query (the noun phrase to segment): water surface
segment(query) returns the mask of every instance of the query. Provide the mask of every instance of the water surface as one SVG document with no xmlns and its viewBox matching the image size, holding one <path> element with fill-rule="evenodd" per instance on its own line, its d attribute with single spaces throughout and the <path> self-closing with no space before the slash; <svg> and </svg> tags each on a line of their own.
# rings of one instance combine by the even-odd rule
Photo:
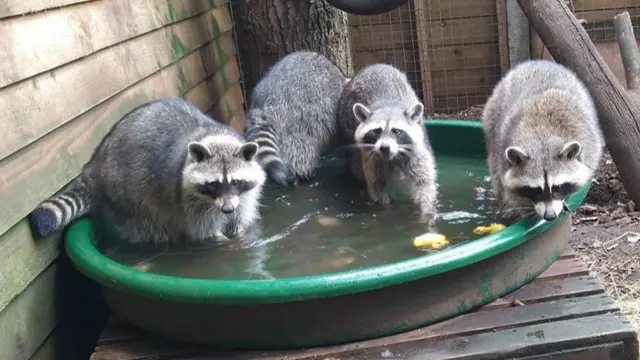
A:
<svg viewBox="0 0 640 360">
<path fill-rule="evenodd" d="M 292 191 L 268 185 L 262 203 L 262 220 L 259 236 L 248 243 L 182 247 L 126 245 L 103 247 L 106 255 L 121 263 L 155 273 L 205 279 L 268 279 L 312 275 L 380 265 L 428 255 L 425 250 L 416 249 L 412 242 L 413 238 L 428 231 L 425 224 L 418 222 L 417 209 L 408 197 L 405 189 L 399 188 L 399 200 L 386 209 L 368 202 L 366 195 L 351 178 L 339 160 L 331 159 L 319 172 L 315 182 L 301 185 Z M 490 197 L 488 171 L 484 158 L 473 159 L 465 157 L 439 156 L 437 160 L 440 188 L 440 218 L 437 228 L 453 244 L 479 238 L 472 231 L 476 226 L 491 223 L 496 217 L 495 202 Z"/>
</svg>

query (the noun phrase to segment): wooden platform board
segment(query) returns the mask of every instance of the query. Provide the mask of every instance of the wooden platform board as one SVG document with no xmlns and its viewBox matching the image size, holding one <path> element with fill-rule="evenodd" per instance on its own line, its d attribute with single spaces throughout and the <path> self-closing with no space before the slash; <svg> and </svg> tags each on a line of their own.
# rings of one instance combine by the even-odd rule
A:
<svg viewBox="0 0 640 360">
<path fill-rule="evenodd" d="M 537 360 L 639 360 L 637 331 L 626 316 L 622 314 L 613 299 L 606 295 L 597 280 L 589 275 L 587 270 L 571 251 L 565 251 L 551 267 L 528 285 L 473 312 L 423 328 L 393 336 L 344 345 L 294 351 L 219 352 L 202 347 L 159 339 L 132 327 L 114 317 L 101 335 L 91 360 L 202 360 L 209 359 L 232 360 L 316 360 L 396 359 L 455 360 L 504 359 Z"/>
</svg>

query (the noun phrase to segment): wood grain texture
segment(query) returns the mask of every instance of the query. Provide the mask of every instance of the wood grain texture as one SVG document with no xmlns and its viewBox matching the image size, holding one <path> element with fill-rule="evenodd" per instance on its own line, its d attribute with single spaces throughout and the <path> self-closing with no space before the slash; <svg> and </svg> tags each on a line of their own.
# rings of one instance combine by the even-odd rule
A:
<svg viewBox="0 0 640 360">
<path fill-rule="evenodd" d="M 34 240 L 26 220 L 23 220 L 14 226 L 0 237 L 0 285 L 0 311 L 7 307 L 10 302 L 24 290 L 33 279 L 55 260 L 59 253 L 61 240 L 59 235 Z"/>
<path fill-rule="evenodd" d="M 58 291 L 62 280 L 57 274 L 57 265 L 53 264 L 37 277 L 24 292 L 13 301 L 0 314 L 0 359 L 23 360 L 28 360 L 52 330 L 59 319 L 59 302 L 61 295 Z"/>
<path fill-rule="evenodd" d="M 0 18 L 19 15 L 25 15 L 34 12 L 62 7 L 94 0 L 0 0 Z"/>
<path fill-rule="evenodd" d="M 192 103 L 201 109 L 207 111 L 216 105 L 223 101 L 226 92 L 239 82 L 240 78 L 239 69 L 236 57 L 230 57 L 224 66 L 213 73 L 209 74 L 205 79 L 184 94 L 184 99 Z M 230 117 L 228 115 L 217 119 L 221 121 L 229 121 Z"/>
<path fill-rule="evenodd" d="M 430 66 L 433 71 L 444 70 L 462 70 L 467 69 L 493 67 L 499 64 L 499 56 L 498 45 L 491 43 L 446 46 L 430 49 L 428 52 L 429 56 Z"/>
<path fill-rule="evenodd" d="M 178 97 L 206 77 L 199 52 L 192 52 L 181 60 L 167 67 L 93 108 L 41 138 L 38 142 L 24 148 L 0 162 L 0 201 L 3 205 L 0 209 L 0 233 L 4 232 L 19 220 L 28 214 L 38 203 L 57 191 L 75 177 L 83 165 L 90 157 L 95 147 L 112 126 L 117 121 L 132 108 L 159 97 Z"/>
<path fill-rule="evenodd" d="M 501 78 L 500 69 L 497 65 L 496 67 L 442 71 L 432 71 L 431 76 L 435 97 L 445 97 L 472 94 L 484 94 L 489 95 L 496 83 Z"/>
<path fill-rule="evenodd" d="M 199 48 L 222 32 L 229 38 L 227 31 L 232 27 L 228 10 L 223 6 L 199 15 L 95 53 L 83 59 L 37 76 L 29 81 L 19 82 L 0 91 L 0 112 L 13 115 L 0 119 L 0 131 L 5 134 L 0 145 L 0 160 L 27 145 L 126 88 L 182 57 L 186 53 Z M 211 45 L 209 52 L 215 53 L 218 46 Z M 213 26 L 212 15 L 220 26 Z"/>
<path fill-rule="evenodd" d="M 447 19 L 468 18 L 473 17 L 495 15 L 495 0 L 476 0 L 472 1 L 464 0 L 414 0 L 417 1 L 422 1 L 426 3 L 425 7 L 429 10 L 430 17 L 435 20 L 442 19 Z"/>
<path fill-rule="evenodd" d="M 179 1 L 171 0 L 167 2 L 111 0 L 89 2 L 22 17 L 12 17 L 2 22 L 3 35 L 0 39 L 0 88 L 83 57 L 110 46 L 208 10 L 211 6 L 208 0 Z"/>
<path fill-rule="evenodd" d="M 229 122 L 229 123 L 237 132 L 242 133 L 244 132 L 245 114 L 244 110 L 241 106 L 234 115 Z"/>
<path fill-rule="evenodd" d="M 499 63 L 501 72 L 503 74 L 507 72 L 509 68 L 509 47 L 507 29 L 507 9 L 506 0 L 496 0 L 496 15 L 498 35 Z"/>
<path fill-rule="evenodd" d="M 219 119 L 230 119 L 242 106 L 244 102 L 242 89 L 240 83 L 236 83 L 228 90 L 220 101 L 212 108 L 210 112 L 214 118 Z"/>
<path fill-rule="evenodd" d="M 414 3 L 414 14 L 416 21 L 417 52 L 419 56 L 419 62 L 422 96 L 422 101 L 428 114 L 433 111 L 434 93 L 432 86 L 431 71 L 432 70 L 429 59 L 429 55 L 427 49 L 429 45 L 430 41 L 426 27 L 427 20 L 426 19 L 427 11 L 422 0 L 419 0 Z"/>
</svg>

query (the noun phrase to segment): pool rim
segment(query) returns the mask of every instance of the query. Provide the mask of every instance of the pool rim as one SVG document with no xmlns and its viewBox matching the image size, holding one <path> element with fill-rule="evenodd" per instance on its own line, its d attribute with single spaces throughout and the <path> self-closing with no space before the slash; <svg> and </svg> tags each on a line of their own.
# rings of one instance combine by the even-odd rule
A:
<svg viewBox="0 0 640 360">
<path fill-rule="evenodd" d="M 268 280 L 223 280 L 184 278 L 141 271 L 116 262 L 99 252 L 95 245 L 91 221 L 85 217 L 73 223 L 65 233 L 65 246 L 68 255 L 78 270 L 101 285 L 156 299 L 202 304 L 259 304 L 306 300 L 352 294 L 397 285 L 464 267 L 497 255 L 516 247 L 550 228 L 568 215 L 564 212 L 552 222 L 542 220 L 524 219 L 495 234 L 480 237 L 471 241 L 455 245 L 442 251 L 398 262 L 371 267 L 317 275 Z M 474 129 L 483 129 L 480 121 L 430 119 L 425 122 L 427 127 L 452 127 Z M 567 199 L 567 206 L 573 213 L 586 196 L 591 184 L 587 185 Z"/>
</svg>

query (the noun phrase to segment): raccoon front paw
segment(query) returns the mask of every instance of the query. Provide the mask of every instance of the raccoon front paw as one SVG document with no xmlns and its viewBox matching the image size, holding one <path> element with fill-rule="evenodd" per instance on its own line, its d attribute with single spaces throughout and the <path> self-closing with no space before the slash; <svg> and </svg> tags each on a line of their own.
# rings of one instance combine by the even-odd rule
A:
<svg viewBox="0 0 640 360">
<path fill-rule="evenodd" d="M 435 230 L 436 223 L 438 218 L 438 214 L 431 212 L 421 212 L 420 215 L 419 219 L 420 223 L 426 224 L 427 227 L 431 230 Z"/>
<path fill-rule="evenodd" d="M 393 201 L 392 197 L 387 193 L 380 193 L 378 196 L 379 202 L 381 205 L 386 206 L 390 205 Z"/>
</svg>

